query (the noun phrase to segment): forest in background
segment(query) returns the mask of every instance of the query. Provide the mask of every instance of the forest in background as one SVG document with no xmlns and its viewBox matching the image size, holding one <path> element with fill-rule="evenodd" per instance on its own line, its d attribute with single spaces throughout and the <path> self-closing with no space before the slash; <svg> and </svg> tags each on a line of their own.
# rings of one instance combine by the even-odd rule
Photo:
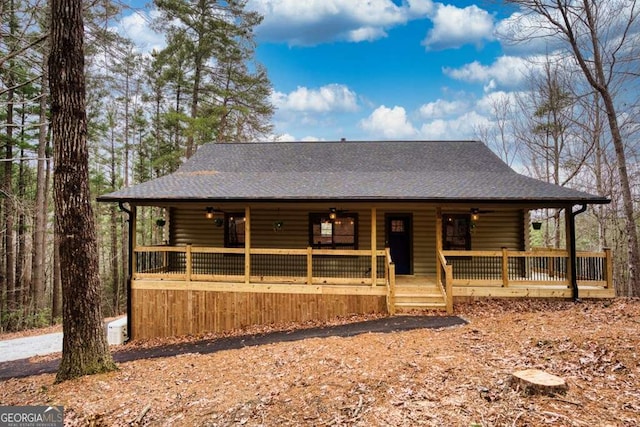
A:
<svg viewBox="0 0 640 427">
<path fill-rule="evenodd" d="M 105 1 L 85 3 L 86 55 L 89 161 L 92 196 L 98 195 L 171 173 L 202 144 L 210 142 L 273 140 L 271 120 L 274 110 L 269 100 L 272 88 L 266 71 L 254 58 L 254 31 L 262 17 L 245 10 L 243 0 L 213 3 L 184 0 L 155 0 L 161 14 L 152 26 L 166 36 L 166 48 L 143 55 L 132 42 L 109 30 L 113 21 L 123 14 L 122 4 Z M 517 170 L 536 178 L 611 198 L 612 204 L 593 207 L 577 218 L 578 249 L 597 250 L 610 246 L 614 255 L 614 282 L 619 295 L 637 295 L 637 234 L 637 189 L 640 178 L 637 168 L 638 92 L 637 12 L 631 1 L 609 1 L 608 10 L 594 1 L 580 2 L 586 10 L 567 10 L 571 25 L 559 30 L 564 21 L 538 20 L 532 30 L 557 30 L 558 50 L 531 67 L 530 86 L 514 95 L 494 97 L 492 124 L 476 130 L 478 138 L 486 142 L 500 157 Z M 55 214 L 52 201 L 53 151 L 49 126 L 48 61 L 48 4 L 42 0 L 0 0 L 0 227 L 2 250 L 0 261 L 0 331 L 13 331 L 59 321 L 62 307 L 58 257 L 53 229 Z M 95 209 L 105 316 L 121 313 L 125 310 L 125 270 L 127 263 L 127 224 L 117 205 L 97 204 Z M 547 210 L 532 213 L 544 223 L 541 231 L 531 231 L 535 246 L 564 247 L 564 228 L 562 212 Z M 139 210 L 139 243 L 148 244 L 162 242 L 162 228 L 155 223 L 162 213 L 151 208 Z M 544 1 L 526 0 L 514 1 L 537 17 L 545 17 Z M 562 16 L 558 9 L 549 17 Z"/>
</svg>

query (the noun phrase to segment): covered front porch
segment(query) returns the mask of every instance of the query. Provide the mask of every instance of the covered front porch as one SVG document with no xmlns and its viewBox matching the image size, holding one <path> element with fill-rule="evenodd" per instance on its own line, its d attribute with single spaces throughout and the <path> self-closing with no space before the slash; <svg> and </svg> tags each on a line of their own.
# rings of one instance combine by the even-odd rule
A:
<svg viewBox="0 0 640 427">
<path fill-rule="evenodd" d="M 287 249 L 248 249 L 183 246 L 136 246 L 132 289 L 185 289 L 230 292 L 366 295 L 385 296 L 390 313 L 396 306 L 398 294 L 405 295 L 410 287 L 419 298 L 418 292 L 438 289 L 446 306 L 423 306 L 428 309 L 442 308 L 451 311 L 454 297 L 554 297 L 569 298 L 573 296 L 569 256 L 567 250 L 536 249 L 532 251 L 452 251 L 438 250 L 441 270 L 439 275 L 397 275 L 390 250 L 357 250 Z M 600 252 L 577 252 L 576 275 L 580 298 L 608 298 L 616 296 L 613 289 L 611 250 Z M 398 304 L 398 307 L 420 308 L 420 305 Z"/>
<path fill-rule="evenodd" d="M 416 234 L 411 255 L 415 259 L 430 260 L 436 267 L 433 271 L 415 265 L 410 273 L 398 274 L 392 250 L 383 244 L 388 241 L 387 214 L 392 208 L 386 206 L 365 208 L 353 206 L 350 211 L 360 213 L 360 228 L 369 232 L 357 234 L 361 249 L 331 249 L 308 246 L 301 248 L 266 247 L 266 239 L 253 237 L 264 233 L 264 208 L 246 207 L 243 213 L 243 247 L 227 247 L 177 243 L 158 245 L 139 245 L 133 242 L 130 290 L 132 335 L 136 338 L 218 332 L 256 324 L 329 320 L 336 317 L 368 313 L 395 314 L 416 310 L 439 310 L 453 313 L 457 297 L 611 298 L 615 296 L 612 281 L 612 261 L 610 251 L 594 252 L 575 252 L 574 264 L 570 249 L 490 250 L 444 250 L 443 210 L 435 207 L 421 208 L 400 207 L 401 212 L 410 212 L 413 216 L 412 232 Z M 496 223 L 513 214 L 495 213 Z M 299 209 L 305 212 L 320 210 L 314 206 L 304 206 Z M 293 213 L 287 220 L 287 226 L 294 227 Z M 480 228 L 476 241 L 482 239 L 482 233 L 490 233 Z M 252 226 L 254 216 L 260 219 L 256 227 Z M 272 231 L 272 235 L 286 240 L 280 233 Z M 262 242 L 261 247 L 252 246 L 255 240 Z M 368 228 L 362 221 L 366 214 L 369 224 Z M 184 215 L 173 211 L 174 218 Z"/>
</svg>

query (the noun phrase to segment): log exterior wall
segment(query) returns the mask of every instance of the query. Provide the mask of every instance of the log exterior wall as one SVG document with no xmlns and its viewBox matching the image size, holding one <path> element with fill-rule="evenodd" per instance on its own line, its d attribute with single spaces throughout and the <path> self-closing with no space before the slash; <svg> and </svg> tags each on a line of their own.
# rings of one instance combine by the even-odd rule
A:
<svg viewBox="0 0 640 427">
<path fill-rule="evenodd" d="M 261 205 L 251 206 L 251 248 L 263 248 L 302 249 L 309 245 L 309 233 L 308 224 L 310 212 L 326 212 L 329 205 L 307 204 L 286 204 L 265 207 Z M 413 219 L 413 274 L 433 276 L 436 270 L 436 207 L 429 205 L 416 205 L 396 203 L 392 205 L 377 204 L 377 250 L 386 247 L 385 214 L 411 214 Z M 481 213 L 471 238 L 472 250 L 498 250 L 504 247 L 510 250 L 525 250 L 526 216 L 521 209 L 497 209 L 492 212 Z M 170 224 L 171 245 L 217 246 L 221 248 L 224 244 L 224 231 L 222 227 L 216 227 L 212 221 L 204 218 L 204 206 L 199 208 L 187 207 L 172 208 Z M 371 248 L 371 204 L 346 204 L 337 207 L 358 215 L 358 249 L 367 250 Z M 469 213 L 469 209 L 452 208 L 442 207 L 443 214 Z M 242 212 L 245 207 L 241 205 L 218 206 L 228 212 Z M 276 221 L 283 221 L 284 225 L 281 231 L 275 232 L 272 225 Z"/>
<path fill-rule="evenodd" d="M 265 325 L 289 322 L 303 322 L 311 320 L 323 321 L 353 314 L 386 313 L 386 296 L 372 295 L 333 295 L 235 292 L 219 292 L 192 290 L 134 289 L 131 296 L 133 309 L 132 338 L 137 340 L 158 337 L 189 335 L 197 335 L 207 332 L 220 332 L 243 328 L 252 325 Z"/>
</svg>

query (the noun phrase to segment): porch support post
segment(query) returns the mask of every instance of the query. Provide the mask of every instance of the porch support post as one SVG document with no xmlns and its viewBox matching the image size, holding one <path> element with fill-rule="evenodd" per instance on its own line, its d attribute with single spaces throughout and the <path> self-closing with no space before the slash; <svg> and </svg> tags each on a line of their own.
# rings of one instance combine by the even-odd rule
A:
<svg viewBox="0 0 640 427">
<path fill-rule="evenodd" d="M 128 230 L 128 259 L 126 285 L 126 301 L 127 323 L 127 342 L 133 338 L 132 322 L 133 324 L 132 311 L 132 283 L 136 265 L 135 258 L 136 257 L 135 248 L 137 244 L 136 238 L 137 230 L 136 232 L 137 214 L 136 208 L 134 205 L 130 205 L 128 209 L 124 207 L 123 203 L 119 202 L 119 209 L 127 214 Z"/>
<path fill-rule="evenodd" d="M 376 286 L 377 282 L 377 211 L 376 207 L 372 207 L 371 210 L 371 281 L 372 286 Z"/>
<path fill-rule="evenodd" d="M 613 271 L 612 252 L 611 248 L 604 248 L 605 256 L 606 279 L 606 288 L 610 289 L 613 288 Z"/>
<path fill-rule="evenodd" d="M 575 213 L 572 206 L 566 208 L 565 212 L 567 239 L 567 246 L 569 259 L 567 271 L 567 278 L 570 282 L 572 289 L 572 296 L 575 301 L 579 301 L 579 290 L 577 282 L 577 263 L 576 258 L 575 225 L 575 217 L 580 214 L 586 211 L 587 206 L 586 204 L 581 206 Z"/>
<path fill-rule="evenodd" d="M 436 209 L 435 233 L 436 239 L 436 280 L 439 285 L 442 285 L 441 275 L 442 269 L 442 265 L 439 254 L 443 247 L 443 237 L 442 233 L 443 229 L 442 222 L 442 210 L 439 206 Z"/>
<path fill-rule="evenodd" d="M 245 210 L 245 261 L 244 265 L 245 275 L 245 283 L 248 284 L 250 283 L 251 264 L 251 256 L 250 252 L 251 246 L 251 222 L 250 207 L 246 205 Z"/>
</svg>

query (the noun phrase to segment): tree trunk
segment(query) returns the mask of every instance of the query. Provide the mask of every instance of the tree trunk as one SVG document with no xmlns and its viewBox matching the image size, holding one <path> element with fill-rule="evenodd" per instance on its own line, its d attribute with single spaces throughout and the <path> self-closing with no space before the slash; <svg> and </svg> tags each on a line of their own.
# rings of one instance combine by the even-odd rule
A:
<svg viewBox="0 0 640 427">
<path fill-rule="evenodd" d="M 7 93 L 6 130 L 5 155 L 4 169 L 2 186 L 4 226 L 2 228 L 4 231 L 3 247 L 5 256 L 4 273 L 6 288 L 7 308 L 10 313 L 16 309 L 15 302 L 16 302 L 15 295 L 16 282 L 15 277 L 15 238 L 14 234 L 15 222 L 14 214 L 15 210 L 15 205 L 12 182 L 13 172 L 13 113 L 14 93 L 13 89 L 9 89 Z M 12 71 L 10 68 L 8 72 L 9 76 L 7 83 L 8 87 L 13 87 Z"/>
<path fill-rule="evenodd" d="M 640 247 L 633 205 L 634 201 L 627 166 L 625 145 L 618 120 L 619 115 L 614 101 L 615 89 L 620 83 L 615 77 L 621 77 L 628 73 L 624 68 L 633 66 L 631 61 L 637 59 L 633 52 L 635 29 L 640 18 L 635 8 L 627 17 L 622 7 L 605 14 L 599 13 L 601 2 L 594 0 L 584 0 L 577 2 L 568 2 L 536 0 L 509 0 L 538 14 L 557 31 L 556 36 L 567 42 L 573 55 L 589 85 L 600 94 L 606 114 L 616 157 L 625 223 L 625 232 L 627 240 L 629 296 L 640 296 Z M 600 30 L 608 31 L 612 24 L 618 25 L 616 32 L 619 36 L 614 40 L 608 40 L 614 44 L 603 43 L 604 34 L 600 34 Z"/>
<path fill-rule="evenodd" d="M 594 11 L 593 3 L 584 0 L 584 13 L 591 32 L 591 41 L 593 49 L 593 63 L 584 59 L 578 45 L 576 37 L 570 37 L 570 42 L 579 64 L 589 83 L 601 96 L 605 109 L 617 161 L 617 167 L 622 195 L 625 224 L 628 246 L 629 296 L 640 296 L 640 248 L 633 206 L 633 198 L 628 174 L 625 147 L 618 121 L 618 116 L 610 86 L 610 80 L 605 74 L 605 65 L 602 58 L 600 41 L 597 32 L 597 23 L 598 15 Z"/>
<path fill-rule="evenodd" d="M 53 137 L 55 168 L 54 173 L 54 197 L 56 212 L 56 232 L 59 240 L 60 268 L 63 296 L 63 329 L 64 333 L 62 358 L 56 377 L 56 383 L 85 375 L 110 371 L 116 369 L 107 345 L 101 306 L 101 286 L 98 265 L 97 241 L 93 211 L 90 201 L 89 187 L 85 77 L 84 72 L 84 32 L 82 12 L 83 0 L 51 0 L 51 48 L 49 60 L 49 70 L 51 102 L 51 125 Z"/>
<path fill-rule="evenodd" d="M 43 90 L 40 99 L 40 122 L 38 142 L 37 161 L 36 194 L 34 213 L 33 250 L 31 283 L 30 288 L 35 312 L 42 310 L 46 306 L 45 295 L 45 261 L 46 243 L 45 245 L 47 204 L 46 200 L 48 187 L 47 183 L 49 176 L 46 169 L 47 162 L 45 158 L 47 155 L 47 95 L 45 89 L 48 85 L 48 77 L 46 64 L 49 57 L 45 54 L 43 57 L 42 77 L 41 81 Z"/>
<path fill-rule="evenodd" d="M 195 135 L 197 131 L 197 126 L 196 124 L 198 116 L 199 93 L 200 89 L 201 72 L 202 66 L 200 58 L 198 53 L 196 61 L 194 74 L 191 105 L 191 110 L 192 128 L 187 138 L 186 151 L 185 157 L 188 159 L 194 154 L 197 147 L 195 140 Z"/>
<path fill-rule="evenodd" d="M 20 328 L 24 327 L 26 317 L 25 315 L 27 311 L 24 304 L 24 295 L 28 293 L 28 281 L 29 269 L 25 268 L 27 264 L 29 251 L 27 251 L 26 215 L 24 206 L 18 206 L 17 215 L 18 220 L 16 232 L 17 236 L 16 243 L 17 243 L 16 256 L 16 281 L 15 304 L 20 313 Z M 20 156 L 17 189 L 18 200 L 25 201 L 25 156 L 24 149 L 20 149 Z M 23 103 L 23 111 L 21 125 L 22 130 L 21 141 L 24 141 L 25 107 Z"/>
<path fill-rule="evenodd" d="M 629 292 L 628 296 L 636 297 L 640 297 L 640 249 L 633 205 L 633 198 L 627 169 L 624 142 L 620 132 L 613 102 L 607 91 L 606 93 L 601 93 L 604 101 L 617 160 L 617 168 L 619 176 L 623 203 L 623 209 L 625 220 L 625 229 L 627 238 L 629 281 L 628 286 Z"/>
<path fill-rule="evenodd" d="M 51 325 L 56 324 L 62 317 L 62 287 L 60 271 L 60 255 L 58 238 L 55 234 L 54 239 L 52 277 L 52 292 Z"/>
<path fill-rule="evenodd" d="M 110 206 L 110 258 L 111 272 L 112 294 L 112 315 L 116 315 L 119 314 L 120 306 L 120 273 L 118 239 L 119 235 L 118 230 L 118 214 L 116 206 Z"/>
</svg>

